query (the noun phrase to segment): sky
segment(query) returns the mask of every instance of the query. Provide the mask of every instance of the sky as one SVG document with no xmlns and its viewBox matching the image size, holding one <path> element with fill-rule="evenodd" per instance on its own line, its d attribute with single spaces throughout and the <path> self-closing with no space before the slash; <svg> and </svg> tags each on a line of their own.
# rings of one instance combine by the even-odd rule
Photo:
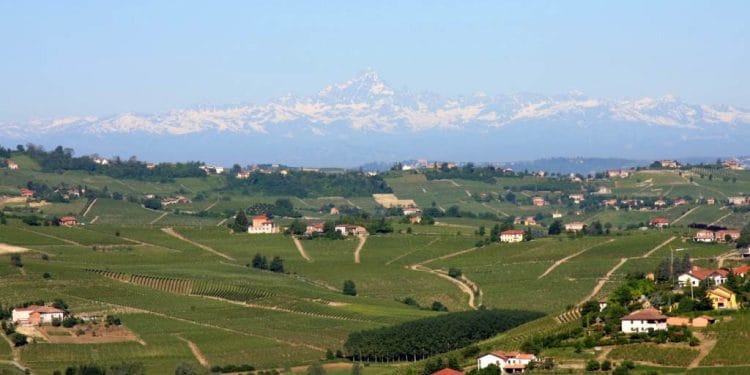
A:
<svg viewBox="0 0 750 375">
<path fill-rule="evenodd" d="M 750 108 L 750 1 L 261 1 L 28 1 L 0 0 L 0 123 L 73 115 L 106 115 L 125 112 L 148 113 L 186 107 L 264 102 L 287 93 L 314 94 L 326 85 L 347 80 L 367 68 L 373 68 L 390 86 L 447 95 L 470 94 L 480 91 L 490 94 L 525 92 L 556 94 L 577 90 L 593 97 L 626 98 L 672 94 L 692 103 L 731 105 Z"/>
</svg>

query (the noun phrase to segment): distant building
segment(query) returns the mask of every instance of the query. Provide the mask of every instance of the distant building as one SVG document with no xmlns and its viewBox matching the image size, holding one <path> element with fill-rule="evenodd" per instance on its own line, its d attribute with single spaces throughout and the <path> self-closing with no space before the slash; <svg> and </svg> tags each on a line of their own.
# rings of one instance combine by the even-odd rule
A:
<svg viewBox="0 0 750 375">
<path fill-rule="evenodd" d="M 657 217 L 658 218 L 654 218 L 650 221 L 650 225 L 657 228 L 662 228 L 670 226 L 671 220 L 665 218 Z"/>
<path fill-rule="evenodd" d="M 154 163 L 148 163 L 147 162 L 146 167 L 148 170 L 152 170 L 156 168 L 158 166 Z"/>
<path fill-rule="evenodd" d="M 655 201 L 654 204 L 655 207 L 663 207 L 667 205 L 666 201 L 662 200 L 663 199 L 659 199 Z"/>
<path fill-rule="evenodd" d="M 679 206 L 686 205 L 688 203 L 685 199 L 681 198 L 677 198 L 679 199 L 674 200 L 674 204 L 675 206 Z"/>
<path fill-rule="evenodd" d="M 579 232 L 585 229 L 585 224 L 582 222 L 572 222 L 564 225 L 565 229 L 565 231 L 570 232 Z"/>
<path fill-rule="evenodd" d="M 9 160 L 6 160 L 7 167 L 11 170 L 18 170 L 19 168 L 18 164 L 12 160 L 8 159 Z"/>
<path fill-rule="evenodd" d="M 339 215 L 340 213 L 339 209 L 335 207 L 331 207 L 330 211 L 329 209 L 329 214 L 332 215 Z"/>
<path fill-rule="evenodd" d="M 77 225 L 77 221 L 76 217 L 70 216 L 65 216 L 60 218 L 59 217 L 58 224 L 61 226 L 73 226 Z"/>
<path fill-rule="evenodd" d="M 679 164 L 679 163 L 673 160 L 661 160 L 660 163 L 661 167 L 664 168 L 678 168 Z"/>
<path fill-rule="evenodd" d="M 523 240 L 524 234 L 524 232 L 520 230 L 508 230 L 501 232 L 500 237 L 501 242 L 511 243 L 524 241 Z"/>
<path fill-rule="evenodd" d="M 159 202 L 164 206 L 175 204 L 186 204 L 191 202 L 192 201 L 188 198 L 183 196 L 171 196 L 173 197 L 168 197 L 163 199 Z"/>
<path fill-rule="evenodd" d="M 570 199 L 576 204 L 578 204 L 585 199 L 585 198 L 584 194 L 580 193 L 577 193 L 573 194 L 569 194 L 569 199 Z"/>
<path fill-rule="evenodd" d="M 408 208 L 403 208 L 403 215 L 405 216 L 420 215 L 422 212 L 422 210 L 416 207 L 406 207 Z"/>
<path fill-rule="evenodd" d="M 715 203 L 715 199 L 713 198 L 707 198 L 706 200 L 706 204 L 709 205 L 714 205 Z"/>
<path fill-rule="evenodd" d="M 552 213 L 552 215 L 553 219 L 557 219 L 562 217 L 564 215 L 558 211 L 556 211 Z"/>
<path fill-rule="evenodd" d="M 667 330 L 667 317 L 658 310 L 651 308 L 638 310 L 626 316 L 621 318 L 621 330 L 625 333 L 640 333 L 654 331 Z"/>
<path fill-rule="evenodd" d="M 15 324 L 22 325 L 32 325 L 51 324 L 55 320 L 62 320 L 65 316 L 65 311 L 51 306 L 31 305 L 27 307 L 19 307 L 12 310 L 12 320 Z"/>
<path fill-rule="evenodd" d="M 324 233 L 324 224 L 322 223 L 314 223 L 316 224 L 311 224 L 307 225 L 305 233 L 307 235 L 311 235 L 319 233 Z"/>
<path fill-rule="evenodd" d="M 544 198 L 540 197 L 534 197 L 533 200 L 533 205 L 536 206 L 542 206 L 546 205 L 546 202 Z"/>
<path fill-rule="evenodd" d="M 697 242 L 704 242 L 708 243 L 716 241 L 715 240 L 715 236 L 713 231 L 707 230 L 698 230 L 695 235 L 694 234 L 693 240 Z"/>
<path fill-rule="evenodd" d="M 727 280 L 728 270 L 724 269 L 708 269 L 697 266 L 693 266 L 690 271 L 687 272 L 678 276 L 678 283 L 680 287 L 684 287 L 689 286 L 696 287 L 700 286 L 701 282 L 705 282 L 711 285 L 715 285 L 716 286 L 724 284 Z"/>
<path fill-rule="evenodd" d="M 738 229 L 722 229 L 724 230 L 719 230 L 715 232 L 715 240 L 718 242 L 728 242 L 727 239 L 730 241 L 737 241 L 741 235 L 741 231 Z"/>
<path fill-rule="evenodd" d="M 604 200 L 603 203 L 606 207 L 612 207 L 617 206 L 618 202 L 618 200 L 613 198 L 613 199 Z"/>
<path fill-rule="evenodd" d="M 499 368 L 501 373 L 523 373 L 531 361 L 537 361 L 537 357 L 532 354 L 517 352 L 508 352 L 497 351 L 481 355 L 477 360 L 477 369 L 483 369 L 491 365 L 495 365 Z"/>
<path fill-rule="evenodd" d="M 248 233 L 253 234 L 268 234 L 279 233 L 280 231 L 279 227 L 274 223 L 274 221 L 264 214 L 260 215 L 257 215 L 252 218 L 252 225 L 248 227 Z"/>
<path fill-rule="evenodd" d="M 235 177 L 238 179 L 246 179 L 250 177 L 250 171 L 244 171 L 242 170 L 238 172 Z"/>
<path fill-rule="evenodd" d="M 728 169 L 735 170 L 743 170 L 744 166 L 738 161 L 733 159 L 731 160 L 726 160 L 722 162 L 722 166 Z"/>
<path fill-rule="evenodd" d="M 750 204 L 750 198 L 743 196 L 732 196 L 728 197 L 729 204 L 738 206 L 742 206 Z"/>
<path fill-rule="evenodd" d="M 340 233 L 342 236 L 357 235 L 367 235 L 368 233 L 364 227 L 356 225 L 344 224 L 340 224 L 335 226 L 335 231 Z"/>
<path fill-rule="evenodd" d="M 598 188 L 597 193 L 598 194 L 611 194 L 612 192 L 612 191 L 609 187 L 603 186 L 602 186 Z"/>
<path fill-rule="evenodd" d="M 34 194 L 34 191 L 26 188 L 22 188 L 21 187 L 20 192 L 21 197 L 28 198 L 33 198 Z"/>
<path fill-rule="evenodd" d="M 614 177 L 625 178 L 629 176 L 630 174 L 630 172 L 625 170 L 609 170 L 607 174 L 608 174 L 608 177 L 612 178 Z"/>
</svg>

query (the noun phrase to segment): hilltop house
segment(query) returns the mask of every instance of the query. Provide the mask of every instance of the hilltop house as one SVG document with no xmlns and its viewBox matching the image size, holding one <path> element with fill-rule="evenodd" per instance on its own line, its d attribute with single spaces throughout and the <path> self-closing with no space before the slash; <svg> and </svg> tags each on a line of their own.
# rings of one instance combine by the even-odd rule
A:
<svg viewBox="0 0 750 375">
<path fill-rule="evenodd" d="M 727 280 L 728 271 L 724 269 L 708 269 L 697 266 L 693 266 L 691 270 L 678 276 L 678 283 L 680 287 L 692 286 L 695 287 L 699 286 L 701 282 L 705 282 L 711 285 L 723 285 Z"/>
<path fill-rule="evenodd" d="M 19 168 L 18 164 L 12 160 L 9 159 L 5 161 L 7 166 L 10 170 L 18 170 Z"/>
<path fill-rule="evenodd" d="M 31 305 L 27 307 L 19 307 L 12 310 L 12 320 L 15 324 L 22 325 L 32 325 L 51 324 L 54 319 L 61 320 L 65 317 L 65 311 L 51 306 Z"/>
<path fill-rule="evenodd" d="M 268 234 L 279 233 L 280 231 L 279 227 L 275 223 L 275 222 L 266 215 L 259 215 L 253 216 L 252 221 L 252 225 L 248 227 L 248 233 L 253 234 Z"/>
<path fill-rule="evenodd" d="M 574 194 L 569 194 L 569 199 L 570 199 L 576 204 L 578 204 L 585 199 L 584 194 L 582 193 L 576 193 Z"/>
<path fill-rule="evenodd" d="M 664 168 L 678 168 L 679 164 L 677 161 L 671 160 L 661 160 L 660 163 L 661 167 Z"/>
<path fill-rule="evenodd" d="M 335 231 L 340 233 L 342 236 L 357 235 L 367 235 L 368 233 L 364 227 L 356 225 L 346 224 L 340 224 L 335 226 Z"/>
<path fill-rule="evenodd" d="M 324 233 L 324 224 L 322 223 L 314 223 L 316 224 L 311 224 L 307 225 L 305 233 L 307 235 L 312 235 L 318 233 Z"/>
<path fill-rule="evenodd" d="M 657 228 L 663 228 L 668 226 L 671 222 L 671 220 L 664 218 L 656 217 L 658 218 L 654 218 L 650 221 L 650 225 Z"/>
<path fill-rule="evenodd" d="M 535 206 L 545 206 L 547 203 L 543 197 L 535 197 L 532 199 L 534 207 Z"/>
<path fill-rule="evenodd" d="M 420 215 L 422 212 L 422 210 L 417 207 L 406 207 L 408 208 L 403 208 L 403 215 L 405 216 Z"/>
<path fill-rule="evenodd" d="M 241 170 L 235 175 L 236 179 L 246 179 L 250 177 L 250 171 L 245 170 Z"/>
<path fill-rule="evenodd" d="M 68 227 L 77 225 L 77 221 L 76 217 L 70 216 L 66 216 L 59 218 L 58 223 L 61 226 L 68 226 Z"/>
<path fill-rule="evenodd" d="M 34 194 L 34 191 L 26 188 L 22 188 L 21 187 L 20 192 L 21 197 L 28 198 L 33 198 Z"/>
<path fill-rule="evenodd" d="M 500 237 L 501 242 L 511 243 L 524 241 L 523 240 L 524 232 L 520 230 L 508 230 L 501 232 Z"/>
<path fill-rule="evenodd" d="M 646 309 L 637 310 L 621 318 L 621 331 L 625 333 L 634 333 L 654 331 L 667 330 L 667 317 L 661 314 L 659 310 L 651 308 Z"/>
<path fill-rule="evenodd" d="M 713 309 L 717 310 L 728 309 L 737 309 L 738 305 L 736 299 L 736 294 L 727 288 L 723 286 L 719 286 L 708 291 L 707 292 L 707 296 L 712 302 Z"/>
<path fill-rule="evenodd" d="M 707 243 L 714 242 L 715 239 L 714 232 L 709 230 L 700 230 L 698 231 L 697 231 L 693 238 L 694 241 L 699 242 L 703 242 Z"/>
<path fill-rule="evenodd" d="M 336 207 L 331 207 L 329 211 L 329 214 L 332 215 L 338 215 L 340 214 L 340 210 Z"/>
<path fill-rule="evenodd" d="M 729 197 L 728 198 L 729 204 L 734 205 L 740 206 L 750 204 L 750 202 L 747 197 L 743 196 L 731 196 Z"/>
<path fill-rule="evenodd" d="M 731 160 L 726 160 L 722 162 L 723 167 L 724 167 L 731 170 L 744 170 L 743 164 L 738 161 L 733 159 Z"/>
<path fill-rule="evenodd" d="M 581 222 L 573 222 L 565 224 L 565 231 L 570 232 L 579 232 L 584 230 L 585 226 L 585 224 Z"/>
<path fill-rule="evenodd" d="M 163 206 L 165 206 L 175 204 L 186 204 L 191 202 L 189 198 L 182 196 L 174 196 L 172 197 L 168 197 L 161 200 L 162 207 Z"/>
<path fill-rule="evenodd" d="M 524 373 L 530 362 L 537 361 L 537 357 L 532 354 L 517 352 L 510 352 L 494 351 L 480 356 L 477 360 L 477 369 L 483 369 L 491 365 L 495 365 L 500 369 L 501 373 Z"/>
</svg>

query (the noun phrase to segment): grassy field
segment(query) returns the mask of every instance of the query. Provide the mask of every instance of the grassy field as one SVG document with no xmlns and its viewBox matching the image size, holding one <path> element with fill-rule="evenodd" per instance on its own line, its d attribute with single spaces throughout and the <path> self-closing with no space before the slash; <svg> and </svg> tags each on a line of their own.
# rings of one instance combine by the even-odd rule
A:
<svg viewBox="0 0 750 375">
<path fill-rule="evenodd" d="M 608 358 L 616 360 L 630 359 L 631 360 L 635 358 L 641 362 L 648 362 L 659 365 L 685 367 L 698 355 L 699 350 L 691 348 L 686 345 L 676 346 L 672 346 L 649 344 L 638 344 L 634 345 L 629 345 L 617 346 L 608 354 Z"/>
</svg>

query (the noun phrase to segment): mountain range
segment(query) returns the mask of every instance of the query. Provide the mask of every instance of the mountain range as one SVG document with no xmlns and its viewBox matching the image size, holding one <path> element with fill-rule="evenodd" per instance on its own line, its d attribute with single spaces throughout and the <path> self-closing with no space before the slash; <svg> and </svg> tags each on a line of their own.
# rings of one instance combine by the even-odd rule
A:
<svg viewBox="0 0 750 375">
<path fill-rule="evenodd" d="M 629 100 L 590 98 L 578 92 L 552 96 L 536 94 L 490 95 L 479 93 L 468 96 L 447 97 L 433 93 L 394 89 L 381 79 L 375 71 L 369 70 L 350 80 L 325 87 L 316 95 L 304 96 L 287 95 L 265 103 L 221 107 L 181 109 L 155 114 L 124 113 L 106 117 L 83 116 L 0 124 L 2 143 L 36 143 L 49 146 L 62 145 L 74 147 L 80 153 L 96 152 L 108 156 L 135 156 L 156 161 L 198 159 L 220 164 L 274 162 L 307 166 L 353 166 L 374 160 L 387 161 L 415 158 L 463 161 L 492 161 L 534 159 L 559 156 L 612 157 L 639 159 L 720 156 L 748 153 L 746 140 L 750 138 L 750 110 L 735 107 L 689 104 L 673 96 Z"/>
</svg>

